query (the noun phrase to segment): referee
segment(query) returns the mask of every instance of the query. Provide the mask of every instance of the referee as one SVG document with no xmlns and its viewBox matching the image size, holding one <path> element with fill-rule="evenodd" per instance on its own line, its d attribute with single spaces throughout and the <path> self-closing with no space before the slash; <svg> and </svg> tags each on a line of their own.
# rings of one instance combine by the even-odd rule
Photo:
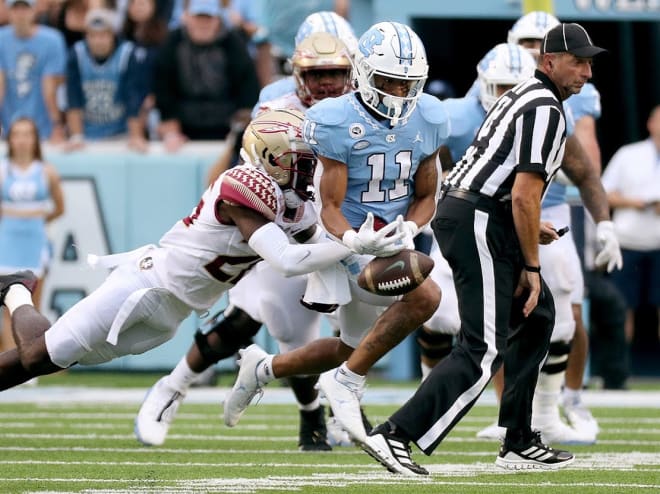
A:
<svg viewBox="0 0 660 494">
<path fill-rule="evenodd" d="M 541 468 L 556 469 L 568 465 L 574 458 L 571 453 L 555 450 L 542 443 L 539 434 L 531 430 L 532 401 L 540 365 L 546 356 L 554 321 L 554 300 L 542 278 L 538 252 L 541 202 L 544 191 L 561 164 L 564 153 L 566 124 L 561 102 L 579 91 L 591 77 L 592 57 L 604 50 L 595 46 L 584 28 L 577 24 L 559 24 L 545 35 L 535 75 L 503 95 L 490 110 L 471 145 L 445 181 L 432 228 L 442 252 L 453 270 L 462 326 L 457 343 L 450 355 L 438 364 L 410 400 L 381 425 L 374 429 L 362 447 L 391 471 L 406 474 L 428 473 L 410 458 L 410 440 L 429 455 L 458 421 L 469 411 L 497 369 L 504 363 L 505 387 L 500 406 L 500 425 L 507 428 L 507 436 L 495 463 L 500 467 L 515 469 Z M 614 239 L 611 256 L 618 254 L 618 245 Z"/>
</svg>

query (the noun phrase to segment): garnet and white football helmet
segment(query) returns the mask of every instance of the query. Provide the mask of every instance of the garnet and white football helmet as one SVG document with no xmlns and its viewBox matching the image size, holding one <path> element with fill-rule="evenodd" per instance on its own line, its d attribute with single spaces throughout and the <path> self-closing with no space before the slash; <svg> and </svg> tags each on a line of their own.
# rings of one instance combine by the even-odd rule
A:
<svg viewBox="0 0 660 494">
<path fill-rule="evenodd" d="M 536 64 L 534 59 L 528 50 L 517 44 L 501 43 L 492 48 L 480 61 L 477 66 L 478 79 L 480 87 L 479 98 L 484 109 L 488 112 L 499 97 L 498 86 L 514 86 L 533 76 Z"/>
<path fill-rule="evenodd" d="M 352 63 L 345 44 L 339 39 L 331 34 L 323 32 L 316 32 L 303 39 L 296 47 L 291 62 L 296 83 L 296 93 L 305 106 L 310 106 L 327 97 L 336 97 L 351 91 L 351 83 Z M 323 71 L 333 71 L 334 76 L 325 80 L 317 77 Z"/>
<path fill-rule="evenodd" d="M 320 11 L 308 15 L 299 28 L 294 39 L 296 47 L 307 37 L 313 33 L 320 32 L 326 32 L 342 40 L 348 49 L 350 56 L 353 56 L 357 48 L 357 39 L 353 29 L 346 19 L 332 11 Z"/>
<path fill-rule="evenodd" d="M 378 114 L 391 120 L 393 126 L 400 120 L 407 118 L 413 111 L 421 94 L 428 75 L 428 65 L 424 47 L 418 35 L 408 26 L 395 22 L 382 22 L 374 25 L 360 37 L 354 61 L 354 71 L 357 88 L 365 104 L 369 105 Z M 400 97 L 389 94 L 376 87 L 375 76 L 406 81 L 410 83 L 407 95 Z"/>
<path fill-rule="evenodd" d="M 293 208 L 298 207 L 302 202 L 312 198 L 311 184 L 316 164 L 316 158 L 312 150 L 302 137 L 302 124 L 305 116 L 299 111 L 291 109 L 279 109 L 264 112 L 249 123 L 243 135 L 241 154 L 242 158 L 247 162 L 262 168 L 275 180 L 282 190 L 288 207 Z"/>
</svg>

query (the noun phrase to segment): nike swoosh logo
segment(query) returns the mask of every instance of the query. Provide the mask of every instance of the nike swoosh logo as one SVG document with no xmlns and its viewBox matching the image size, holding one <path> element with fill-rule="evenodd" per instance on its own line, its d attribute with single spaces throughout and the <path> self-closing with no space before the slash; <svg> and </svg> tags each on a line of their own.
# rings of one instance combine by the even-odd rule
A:
<svg viewBox="0 0 660 494">
<path fill-rule="evenodd" d="M 405 264 L 403 260 L 399 260 L 399 261 L 392 263 L 390 266 L 383 270 L 383 273 L 393 269 L 398 269 L 396 268 L 403 270 L 405 266 Z"/>
<path fill-rule="evenodd" d="M 311 254 L 311 251 L 309 250 L 307 250 L 304 256 L 301 258 L 299 262 L 301 262 L 308 258 Z"/>
</svg>

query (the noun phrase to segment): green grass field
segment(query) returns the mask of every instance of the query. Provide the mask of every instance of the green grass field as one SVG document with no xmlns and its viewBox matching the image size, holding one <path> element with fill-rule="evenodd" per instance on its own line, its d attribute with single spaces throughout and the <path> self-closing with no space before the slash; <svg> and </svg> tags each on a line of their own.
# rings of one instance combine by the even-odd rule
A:
<svg viewBox="0 0 660 494">
<path fill-rule="evenodd" d="M 246 493 L 277 492 L 318 493 L 358 492 L 371 493 L 553 493 L 632 493 L 660 491 L 660 414 L 657 408 L 592 408 L 602 427 L 598 445 L 569 448 L 578 455 L 573 466 L 558 472 L 508 473 L 493 466 L 498 444 L 476 439 L 474 433 L 494 420 L 495 406 L 476 406 L 430 458 L 414 451 L 415 459 L 430 470 L 430 477 L 409 478 L 390 474 L 356 447 L 341 447 L 327 453 L 301 453 L 296 448 L 298 417 L 295 405 L 260 404 L 250 407 L 236 429 L 227 428 L 221 421 L 221 404 L 184 402 L 164 447 L 152 448 L 139 445 L 133 437 L 133 420 L 140 403 L 72 403 L 64 392 L 59 403 L 48 401 L 29 403 L 0 402 L 0 493 L 49 493 L 70 492 L 94 494 L 141 493 L 211 493 L 234 492 Z M 374 422 L 380 422 L 398 407 L 395 403 L 388 405 L 367 404 L 365 408 Z M 34 388 L 36 395 L 49 387 Z"/>
</svg>

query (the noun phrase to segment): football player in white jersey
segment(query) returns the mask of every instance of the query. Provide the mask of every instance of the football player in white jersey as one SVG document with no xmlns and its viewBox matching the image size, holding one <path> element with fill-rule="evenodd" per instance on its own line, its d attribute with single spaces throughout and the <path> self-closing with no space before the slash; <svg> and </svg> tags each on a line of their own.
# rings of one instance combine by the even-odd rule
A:
<svg viewBox="0 0 660 494">
<path fill-rule="evenodd" d="M 232 356 L 241 348 L 248 346 L 263 323 L 277 342 L 282 353 L 302 346 L 320 337 L 320 313 L 300 305 L 307 281 L 306 276 L 285 277 L 266 262 L 261 262 L 228 291 L 229 304 L 222 317 L 211 323 L 211 328 L 204 334 L 197 332 L 193 345 L 172 373 L 160 379 L 147 394 L 135 422 L 135 433 L 138 440 L 149 445 L 163 445 L 173 419 L 190 386 L 202 372 L 222 359 Z M 344 43 L 336 37 L 326 32 L 316 32 L 304 38 L 296 47 L 292 60 L 296 85 L 295 90 L 260 106 L 259 113 L 277 109 L 293 109 L 303 112 L 313 104 L 327 97 L 340 96 L 350 90 L 352 64 Z M 318 392 L 314 387 L 319 376 L 294 376 L 288 381 L 299 403 L 300 413 L 299 448 L 304 451 L 331 450 L 328 442 L 323 408 L 318 398 Z M 264 140 L 255 144 L 267 149 L 270 144 L 267 134 L 261 134 Z"/>
<path fill-rule="evenodd" d="M 440 301 L 440 289 L 430 278 L 409 293 L 398 297 L 377 296 L 358 288 L 356 279 L 363 266 L 374 256 L 391 255 L 405 247 L 413 248 L 413 237 L 434 215 L 437 184 L 437 151 L 448 134 L 448 120 L 441 101 L 421 92 L 429 70 L 421 39 L 407 26 L 393 21 L 373 25 L 359 40 L 354 67 L 358 91 L 336 98 L 329 98 L 313 106 L 306 114 L 305 137 L 319 155 L 319 168 L 314 180 L 320 197 L 321 223 L 329 233 L 356 253 L 352 261 L 338 264 L 336 271 L 326 270 L 319 283 L 310 283 L 319 273 L 310 274 L 305 300 L 340 304 L 335 314 L 340 333 L 339 338 L 323 338 L 296 350 L 278 355 L 269 355 L 255 344 L 242 351 L 241 365 L 235 385 L 225 401 L 224 416 L 226 425 L 235 426 L 245 409 L 262 387 L 276 378 L 329 371 L 321 376 L 319 383 L 341 425 L 358 441 L 366 439 L 359 403 L 368 371 L 373 364 L 432 314 Z"/>
<path fill-rule="evenodd" d="M 310 198 L 309 188 L 316 161 L 315 155 L 302 138 L 301 127 L 304 115 L 294 110 L 279 110 L 267 113 L 250 123 L 244 153 L 249 163 L 227 171 L 207 189 L 190 215 L 179 221 L 160 238 L 159 245 L 148 245 L 129 252 L 92 259 L 98 265 L 114 268 L 102 285 L 74 306 L 52 324 L 34 308 L 30 297 L 36 277 L 28 270 L 0 277 L 0 300 L 11 313 L 17 348 L 0 354 L 0 390 L 10 388 L 37 376 L 52 373 L 76 364 L 99 364 L 127 354 L 140 354 L 170 340 L 181 322 L 194 311 L 203 313 L 253 265 L 262 258 L 287 275 L 297 275 L 323 268 L 349 256 L 350 249 L 327 239 L 317 224 L 317 212 Z M 265 134 L 269 146 L 260 145 Z"/>
</svg>

